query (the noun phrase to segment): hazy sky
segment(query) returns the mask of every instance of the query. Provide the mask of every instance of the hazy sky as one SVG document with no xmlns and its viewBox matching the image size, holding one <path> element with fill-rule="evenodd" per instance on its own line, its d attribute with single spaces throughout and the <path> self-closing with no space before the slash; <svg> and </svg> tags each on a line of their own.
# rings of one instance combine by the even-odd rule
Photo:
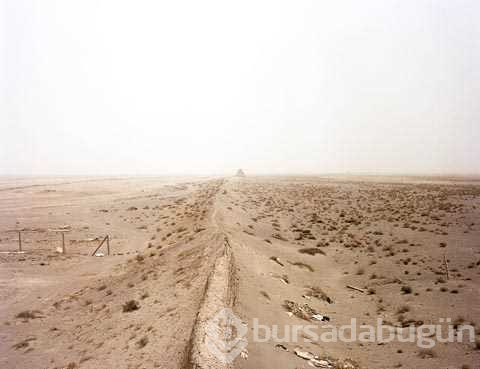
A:
<svg viewBox="0 0 480 369">
<path fill-rule="evenodd" d="M 250 173 L 398 172 L 480 173 L 480 1 L 441 0 L 435 1 L 336 1 L 227 0 L 157 1 L 0 0 L 0 88 L 4 98 L 0 103 L 0 174 L 119 174 L 232 173 L 240 166 Z"/>
</svg>

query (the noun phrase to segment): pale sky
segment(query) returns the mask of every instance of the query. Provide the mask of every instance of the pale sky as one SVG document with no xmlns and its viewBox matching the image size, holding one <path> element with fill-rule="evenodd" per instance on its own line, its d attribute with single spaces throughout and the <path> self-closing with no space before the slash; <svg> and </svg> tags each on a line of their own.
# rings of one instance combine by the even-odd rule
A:
<svg viewBox="0 0 480 369">
<path fill-rule="evenodd" d="M 319 1 L 245 0 L 198 1 L 0 0 L 0 88 L 3 96 L 0 106 L 0 175 L 229 174 L 241 166 L 247 173 L 341 173 L 348 172 L 393 173 L 480 173 L 480 1 L 440 0 Z"/>
</svg>

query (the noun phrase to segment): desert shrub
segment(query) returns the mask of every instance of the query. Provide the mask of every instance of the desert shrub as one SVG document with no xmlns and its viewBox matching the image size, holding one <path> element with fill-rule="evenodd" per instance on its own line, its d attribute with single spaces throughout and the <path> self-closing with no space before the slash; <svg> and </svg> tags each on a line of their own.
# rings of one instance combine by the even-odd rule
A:
<svg viewBox="0 0 480 369">
<path fill-rule="evenodd" d="M 476 338 L 475 343 L 475 348 L 476 350 L 480 350 L 480 338 Z"/>
<path fill-rule="evenodd" d="M 142 300 L 148 298 L 149 297 L 149 293 L 147 292 L 146 292 L 142 294 L 141 298 Z"/>
<path fill-rule="evenodd" d="M 42 313 L 38 310 L 28 310 L 20 312 L 16 316 L 16 318 L 27 320 L 32 319 L 40 318 Z"/>
<path fill-rule="evenodd" d="M 306 288 L 307 292 L 306 293 L 307 296 L 314 297 L 318 299 L 322 300 L 332 305 L 333 301 L 321 288 L 312 286 Z"/>
<path fill-rule="evenodd" d="M 147 336 L 144 336 L 144 337 L 140 339 L 137 343 L 138 348 L 142 348 L 146 346 L 148 344 L 148 340 L 149 341 Z"/>
<path fill-rule="evenodd" d="M 401 306 L 397 311 L 397 314 L 403 314 L 410 311 L 410 307 L 406 305 Z"/>
<path fill-rule="evenodd" d="M 267 292 L 263 291 L 259 291 L 261 292 L 259 293 L 267 299 L 270 300 L 270 297 Z"/>
<path fill-rule="evenodd" d="M 317 254 L 326 255 L 326 254 L 323 250 L 316 248 L 302 248 L 297 251 L 303 254 L 308 254 L 313 256 Z"/>
<path fill-rule="evenodd" d="M 315 272 L 314 271 L 313 267 L 312 267 L 308 264 L 301 262 L 290 262 L 291 265 L 297 266 L 301 268 L 307 269 L 311 272 Z"/>
<path fill-rule="evenodd" d="M 461 317 L 463 316 L 459 316 L 453 321 L 452 325 L 453 324 L 454 329 L 459 329 L 462 324 L 465 323 L 465 318 Z"/>
<path fill-rule="evenodd" d="M 131 312 L 139 309 L 140 308 L 140 304 L 135 300 L 129 300 L 122 306 L 123 310 L 123 312 Z"/>
<path fill-rule="evenodd" d="M 409 286 L 406 285 L 401 287 L 401 292 L 404 294 L 411 294 L 413 290 L 411 290 L 413 289 Z"/>
<path fill-rule="evenodd" d="M 436 357 L 436 353 L 431 349 L 423 349 L 419 351 L 418 356 L 423 359 L 429 358 L 433 358 Z"/>
<path fill-rule="evenodd" d="M 17 350 L 23 349 L 29 347 L 29 342 L 32 341 L 36 340 L 36 338 L 32 337 L 30 337 L 18 343 L 13 345 L 12 348 L 15 348 L 13 349 Z"/>
</svg>

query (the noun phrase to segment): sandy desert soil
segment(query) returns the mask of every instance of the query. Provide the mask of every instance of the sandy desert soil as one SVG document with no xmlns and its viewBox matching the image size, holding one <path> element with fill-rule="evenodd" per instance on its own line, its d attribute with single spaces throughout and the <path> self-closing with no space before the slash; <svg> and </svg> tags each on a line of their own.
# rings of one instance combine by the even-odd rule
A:
<svg viewBox="0 0 480 369">
<path fill-rule="evenodd" d="M 278 337 L 284 337 L 284 325 L 318 325 L 318 335 L 329 330 L 320 327 L 326 323 L 311 318 L 314 311 L 330 318 L 329 324 L 339 327 L 356 318 L 359 324 L 375 325 L 378 317 L 393 328 L 439 323 L 439 318 L 451 318 L 456 327 L 462 324 L 480 324 L 480 180 L 471 178 L 387 177 L 343 177 L 161 178 L 78 178 L 0 179 L 0 368 L 212 368 L 309 368 L 319 361 L 302 359 L 294 351 L 318 355 L 322 359 L 328 359 L 332 368 L 480 368 L 480 341 L 474 342 L 437 343 L 432 349 L 422 349 L 412 342 L 304 342 L 253 342 L 252 319 L 257 318 L 262 325 L 279 327 Z M 248 328 L 248 346 L 232 364 L 222 365 L 205 347 L 205 326 L 224 306 L 232 309 Z M 91 256 L 106 234 L 110 237 L 111 254 L 107 256 L 105 244 L 100 250 L 102 257 Z M 18 248 L 17 230 L 22 230 L 23 253 L 8 253 Z M 66 254 L 55 251 L 61 244 L 61 230 L 65 230 Z"/>
</svg>

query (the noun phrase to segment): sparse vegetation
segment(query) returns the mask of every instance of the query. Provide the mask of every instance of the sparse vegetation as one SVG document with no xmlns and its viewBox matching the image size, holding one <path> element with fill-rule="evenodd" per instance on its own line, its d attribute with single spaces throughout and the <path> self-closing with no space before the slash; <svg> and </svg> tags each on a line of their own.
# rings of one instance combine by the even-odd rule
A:
<svg viewBox="0 0 480 369">
<path fill-rule="evenodd" d="M 314 272 L 314 271 L 313 267 L 308 264 L 301 262 L 288 262 L 292 265 L 297 266 L 301 268 L 309 270 L 310 272 Z"/>
<path fill-rule="evenodd" d="M 356 274 L 357 275 L 361 275 L 365 274 L 365 269 L 362 267 L 361 267 L 357 269 Z"/>
<path fill-rule="evenodd" d="M 410 311 L 410 307 L 406 305 L 404 305 L 398 308 L 396 313 L 399 314 L 403 314 Z"/>
<path fill-rule="evenodd" d="M 431 349 L 422 349 L 418 352 L 418 356 L 423 359 L 434 358 L 437 356 L 435 352 Z"/>
<path fill-rule="evenodd" d="M 129 300 L 122 306 L 123 312 L 131 312 L 140 309 L 140 305 L 138 301 L 134 300 Z"/>
<path fill-rule="evenodd" d="M 404 294 L 411 294 L 413 291 L 411 287 L 409 286 L 405 285 L 401 287 L 401 292 Z"/>
<path fill-rule="evenodd" d="M 306 296 L 313 297 L 317 298 L 330 304 L 334 303 L 333 302 L 333 301 L 321 288 L 317 287 L 307 287 L 306 290 Z"/>
<path fill-rule="evenodd" d="M 25 320 L 23 321 L 29 321 L 27 320 L 41 318 L 42 316 L 42 312 L 38 310 L 26 310 L 21 312 L 16 315 L 16 318 L 21 319 Z"/>
<path fill-rule="evenodd" d="M 32 267 L 32 275 L 51 278 L 78 277 L 85 279 L 58 283 L 59 289 L 50 295 L 36 292 L 31 286 L 25 287 L 34 294 L 27 300 L 34 305 L 6 302 L 17 308 L 6 316 L 3 326 L 8 337 L 6 348 L 18 356 L 35 349 L 32 359 L 44 352 L 49 342 L 56 342 L 63 356 L 43 365 L 50 367 L 88 367 L 99 367 L 121 349 L 130 366 L 161 367 L 163 358 L 150 356 L 156 346 L 169 345 L 166 359 L 183 354 L 195 322 L 209 296 L 237 300 L 235 307 L 243 321 L 257 314 L 270 323 L 279 317 L 292 324 L 301 323 L 297 318 L 316 324 L 325 317 L 338 324 L 352 314 L 370 324 L 379 316 L 394 328 L 416 327 L 433 319 L 427 313 L 433 312 L 435 317 L 468 314 L 468 321 L 480 319 L 476 311 L 466 305 L 474 301 L 480 273 L 480 261 L 473 240 L 478 233 L 480 209 L 474 196 L 462 197 L 467 185 L 388 183 L 332 181 L 270 179 L 264 182 L 261 178 L 230 183 L 226 180 L 193 181 L 181 189 L 169 185 L 153 186 L 138 192 L 131 188 L 108 207 L 108 212 L 97 212 L 107 204 L 96 204 L 89 231 L 72 216 L 64 215 L 74 231 L 67 235 L 67 254 L 42 255 L 44 246 L 60 242 L 35 233 L 34 243 L 25 233 L 25 246 L 38 245 L 38 250 L 19 255 L 1 256 L 20 270 Z M 374 367 L 441 367 L 451 364 L 443 350 L 421 350 L 413 345 L 358 344 L 334 348 L 336 353 L 361 357 L 369 368 L 368 358 L 387 348 L 392 362 L 375 362 Z M 252 350 L 251 364 L 295 360 L 296 366 L 309 367 L 318 363 L 314 360 L 302 361 L 294 357 L 296 345 L 286 343 L 282 349 L 272 344 L 268 350 Z M 480 337 L 474 342 L 464 342 L 453 349 L 466 355 L 454 364 L 460 367 L 463 361 L 473 363 L 480 348 Z M 99 232 L 111 232 L 111 255 L 97 258 L 89 257 L 104 237 Z M 300 349 L 306 353 L 323 357 L 328 347 L 306 342 Z M 17 314 L 17 319 L 43 318 L 26 324 L 11 318 L 19 311 L 38 307 L 45 311 L 45 316 L 28 311 Z M 36 342 L 23 342 L 24 335 L 12 336 L 21 329 L 39 338 Z M 466 243 L 454 241 L 467 228 L 471 235 L 462 234 Z M 465 320 L 459 316 L 453 323 L 457 330 Z M 223 263 L 225 255 L 232 256 L 231 265 Z M 439 241 L 448 242 L 448 249 L 439 247 Z M 142 210 L 127 212 L 131 204 Z M 49 219 L 58 220 L 60 216 L 54 212 Z M 279 357 L 270 361 L 271 350 Z M 79 260 L 83 268 L 73 270 Z"/>
<path fill-rule="evenodd" d="M 302 248 L 304 249 L 300 249 L 297 251 L 303 254 L 313 255 L 311 256 L 313 256 L 317 254 L 326 255 L 326 254 L 323 250 L 316 248 Z"/>
<path fill-rule="evenodd" d="M 11 347 L 17 350 L 23 349 L 29 347 L 31 341 L 37 340 L 36 339 L 35 337 L 29 337 L 31 338 L 26 338 L 26 339 L 21 341 L 16 344 L 15 344 Z"/>
<path fill-rule="evenodd" d="M 271 299 L 267 292 L 263 291 L 260 291 L 260 294 L 268 300 L 272 300 Z"/>
<path fill-rule="evenodd" d="M 148 344 L 149 340 L 147 336 L 142 337 L 138 342 L 137 340 L 137 346 L 139 349 L 143 348 Z"/>
</svg>

